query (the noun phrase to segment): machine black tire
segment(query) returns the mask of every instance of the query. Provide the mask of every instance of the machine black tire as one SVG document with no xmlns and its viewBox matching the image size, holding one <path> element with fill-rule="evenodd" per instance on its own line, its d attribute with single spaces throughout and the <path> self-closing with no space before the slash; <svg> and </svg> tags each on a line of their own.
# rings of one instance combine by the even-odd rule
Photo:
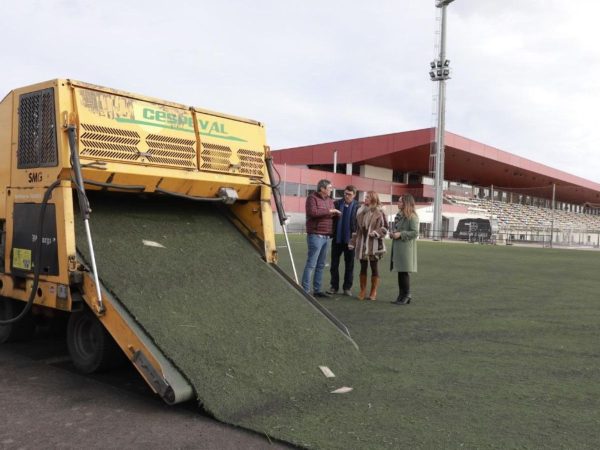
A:
<svg viewBox="0 0 600 450">
<path fill-rule="evenodd" d="M 84 308 L 84 310 L 72 313 L 69 319 L 67 329 L 67 342 L 69 353 L 76 368 L 81 372 L 87 374 L 105 371 L 121 364 L 123 357 L 121 350 L 99 320 L 88 308 Z"/>
<path fill-rule="evenodd" d="M 24 341 L 28 341 L 33 337 L 35 330 L 35 322 L 30 310 L 19 322 L 6 325 L 0 325 L 0 344 L 11 342 Z M 14 318 L 20 313 L 26 305 L 24 302 L 18 301 L 4 297 L 0 297 L 0 320 L 5 320 Z"/>
</svg>

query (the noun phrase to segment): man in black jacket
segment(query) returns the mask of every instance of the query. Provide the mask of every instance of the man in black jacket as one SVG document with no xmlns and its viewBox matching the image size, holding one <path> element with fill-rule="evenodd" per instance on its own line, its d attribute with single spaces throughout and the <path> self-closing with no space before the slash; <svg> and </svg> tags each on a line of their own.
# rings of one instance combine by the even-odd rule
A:
<svg viewBox="0 0 600 450">
<path fill-rule="evenodd" d="M 356 230 L 356 216 L 359 205 L 355 199 L 356 193 L 356 188 L 349 184 L 344 190 L 344 195 L 343 199 L 336 200 L 334 204 L 336 208 L 342 213 L 334 219 L 330 270 L 331 278 L 331 286 L 327 293 L 332 294 L 337 294 L 339 289 L 339 272 L 340 258 L 343 253 L 345 266 L 344 277 L 344 281 L 342 287 L 344 295 L 351 296 L 351 288 L 353 283 L 354 249 L 351 250 L 347 247 L 353 234 Z"/>
</svg>

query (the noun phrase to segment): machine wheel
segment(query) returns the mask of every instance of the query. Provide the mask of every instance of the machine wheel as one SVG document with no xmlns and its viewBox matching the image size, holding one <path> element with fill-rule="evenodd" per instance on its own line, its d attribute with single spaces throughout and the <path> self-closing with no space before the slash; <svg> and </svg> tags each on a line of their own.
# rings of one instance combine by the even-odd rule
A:
<svg viewBox="0 0 600 450">
<path fill-rule="evenodd" d="M 0 325 L 0 344 L 9 342 L 22 341 L 27 341 L 31 339 L 35 331 L 35 322 L 30 311 L 18 322 L 6 325 Z M 26 305 L 26 303 L 3 297 L 0 297 L 0 320 L 7 320 L 16 317 L 23 309 Z"/>
<path fill-rule="evenodd" d="M 122 353 L 113 339 L 96 316 L 87 308 L 87 307 L 81 311 L 72 313 L 69 319 L 67 329 L 67 341 L 69 353 L 76 368 L 81 372 L 87 374 L 104 371 L 119 365 L 123 359 Z"/>
</svg>

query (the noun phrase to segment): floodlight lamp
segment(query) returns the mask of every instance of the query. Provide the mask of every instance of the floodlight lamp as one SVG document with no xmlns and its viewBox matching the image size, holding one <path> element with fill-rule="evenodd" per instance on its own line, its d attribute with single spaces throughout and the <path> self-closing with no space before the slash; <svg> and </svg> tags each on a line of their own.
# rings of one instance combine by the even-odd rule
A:
<svg viewBox="0 0 600 450">
<path fill-rule="evenodd" d="M 440 77 L 442 76 L 442 70 L 437 70 L 437 76 Z"/>
<path fill-rule="evenodd" d="M 450 61 L 451 60 L 446 59 L 444 62 L 444 67 L 449 67 Z"/>
<path fill-rule="evenodd" d="M 430 63 L 430 67 L 433 69 L 434 69 L 436 65 L 435 61 L 431 61 Z"/>
<path fill-rule="evenodd" d="M 450 72 L 448 69 L 444 69 L 443 74 L 444 76 L 448 76 Z"/>
<path fill-rule="evenodd" d="M 435 73 L 434 71 L 430 71 L 429 74 L 431 78 L 431 79 L 435 79 Z"/>
<path fill-rule="evenodd" d="M 440 60 L 436 60 L 437 67 L 442 67 L 442 62 Z"/>
</svg>

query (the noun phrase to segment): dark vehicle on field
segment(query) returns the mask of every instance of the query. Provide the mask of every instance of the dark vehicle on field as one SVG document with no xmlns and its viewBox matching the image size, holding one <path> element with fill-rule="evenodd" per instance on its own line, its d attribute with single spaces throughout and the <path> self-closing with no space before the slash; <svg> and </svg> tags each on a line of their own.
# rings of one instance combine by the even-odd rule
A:
<svg viewBox="0 0 600 450">
<path fill-rule="evenodd" d="M 475 242 L 486 243 L 495 241 L 495 236 L 498 231 L 498 226 L 497 219 L 472 218 L 460 219 L 456 229 L 456 230 L 453 234 L 453 239 L 464 240 L 470 242 Z"/>
</svg>

